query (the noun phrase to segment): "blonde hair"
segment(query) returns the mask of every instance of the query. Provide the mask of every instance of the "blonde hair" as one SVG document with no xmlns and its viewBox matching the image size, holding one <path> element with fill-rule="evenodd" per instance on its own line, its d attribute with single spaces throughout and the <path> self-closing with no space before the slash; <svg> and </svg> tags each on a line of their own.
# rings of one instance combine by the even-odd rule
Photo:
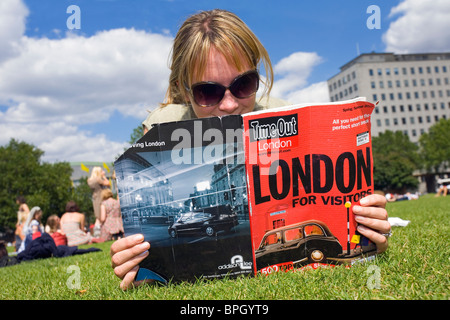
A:
<svg viewBox="0 0 450 320">
<path fill-rule="evenodd" d="M 105 200 L 106 200 L 113 197 L 113 193 L 112 193 L 111 189 L 107 188 L 108 189 L 103 189 L 101 192 L 101 197 L 102 201 Z"/>
<path fill-rule="evenodd" d="M 100 167 L 97 166 L 93 168 L 92 171 L 90 178 L 100 178 L 101 176 L 102 170 L 104 170 Z"/>
<path fill-rule="evenodd" d="M 237 70 L 242 71 L 245 63 L 253 69 L 258 69 L 262 61 L 263 62 L 266 74 L 265 89 L 263 95 L 269 95 L 273 84 L 273 71 L 268 53 L 259 40 L 243 21 L 233 13 L 225 10 L 216 9 L 209 11 L 203 11 L 191 16 L 183 23 L 174 40 L 172 51 L 171 73 L 169 80 L 169 85 L 163 105 L 172 104 L 185 104 L 188 92 L 185 86 L 191 87 L 193 77 L 200 78 L 204 73 L 210 50 L 213 47 L 221 53 L 229 63 L 235 66 Z"/>
</svg>

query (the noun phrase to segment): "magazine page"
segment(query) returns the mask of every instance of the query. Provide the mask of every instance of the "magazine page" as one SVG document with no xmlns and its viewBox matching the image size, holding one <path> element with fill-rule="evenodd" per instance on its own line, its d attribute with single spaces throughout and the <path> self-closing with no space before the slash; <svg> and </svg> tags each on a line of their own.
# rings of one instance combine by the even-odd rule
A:
<svg viewBox="0 0 450 320">
<path fill-rule="evenodd" d="M 307 265 L 350 263 L 360 260 L 365 256 L 375 255 L 376 246 L 357 232 L 351 208 L 355 204 L 363 197 L 373 193 L 373 172 L 370 127 L 370 118 L 374 105 L 363 98 L 344 102 L 314 105 L 299 105 L 243 115 L 243 119 L 248 195 L 255 272 L 269 273 L 274 271 L 290 269 Z"/>
<path fill-rule="evenodd" d="M 136 233 L 142 233 L 151 246 L 148 257 L 141 263 L 138 275 L 136 280 L 155 279 L 163 282 L 194 281 L 200 277 L 212 278 L 252 273 L 252 256 L 246 187 L 242 126 L 242 119 L 239 115 L 221 118 L 212 118 L 159 124 L 155 126 L 143 137 L 123 154 L 115 163 L 115 167 L 125 232 L 126 236 Z"/>
</svg>

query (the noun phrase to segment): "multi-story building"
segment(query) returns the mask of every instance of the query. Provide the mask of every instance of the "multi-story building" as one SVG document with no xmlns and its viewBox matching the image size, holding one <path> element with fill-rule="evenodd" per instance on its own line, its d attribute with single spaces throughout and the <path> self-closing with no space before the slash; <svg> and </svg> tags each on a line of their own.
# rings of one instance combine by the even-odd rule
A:
<svg viewBox="0 0 450 320">
<path fill-rule="evenodd" d="M 408 54 L 376 53 L 362 54 L 341 67 L 339 73 L 327 81 L 331 101 L 347 100 L 357 97 L 365 97 L 373 103 L 378 103 L 372 115 L 372 135 L 376 136 L 387 130 L 404 132 L 412 142 L 417 143 L 421 134 L 428 131 L 428 129 L 442 118 L 450 119 L 450 52 L 442 53 L 424 53 Z M 419 172 L 415 172 L 420 181 L 419 192 L 434 192 L 438 178 L 450 178 L 450 169 L 445 164 L 438 175 L 430 175 Z"/>
<path fill-rule="evenodd" d="M 331 101 L 345 100 L 357 97 L 365 97 L 372 102 L 379 102 L 372 116 L 372 135 L 375 136 L 387 130 L 396 131 L 401 131 L 408 135 L 412 142 L 418 142 L 420 135 L 425 132 L 434 124 L 442 118 L 450 119 L 450 52 L 444 53 L 426 53 L 408 54 L 376 53 L 362 54 L 341 67 L 339 73 L 328 80 L 329 95 Z"/>
</svg>

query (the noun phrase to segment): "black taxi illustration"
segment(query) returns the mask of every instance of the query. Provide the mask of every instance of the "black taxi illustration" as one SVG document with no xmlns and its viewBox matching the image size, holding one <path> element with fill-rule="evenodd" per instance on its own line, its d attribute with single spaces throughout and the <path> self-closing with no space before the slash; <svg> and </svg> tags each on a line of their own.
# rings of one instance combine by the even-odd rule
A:
<svg viewBox="0 0 450 320">
<path fill-rule="evenodd" d="M 200 210 L 192 211 L 182 214 L 168 229 L 169 234 L 173 239 L 179 235 L 201 235 L 214 236 L 220 231 L 228 231 L 239 224 L 238 223 L 237 214 L 233 211 L 229 205 L 223 205 L 221 206 L 204 208 Z"/>
<path fill-rule="evenodd" d="M 294 266 L 318 262 L 326 262 L 327 258 L 336 258 L 343 253 L 343 249 L 337 238 L 333 235 L 329 229 L 323 222 L 316 220 L 309 220 L 268 231 L 263 237 L 259 247 L 255 252 L 257 267 L 260 268 L 284 262 L 292 262 Z"/>
</svg>

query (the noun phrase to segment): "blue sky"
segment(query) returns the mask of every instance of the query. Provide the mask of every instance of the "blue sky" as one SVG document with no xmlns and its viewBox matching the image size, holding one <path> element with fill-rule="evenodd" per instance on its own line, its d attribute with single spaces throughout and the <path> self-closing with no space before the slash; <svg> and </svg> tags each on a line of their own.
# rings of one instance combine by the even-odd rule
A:
<svg viewBox="0 0 450 320">
<path fill-rule="evenodd" d="M 11 137 L 33 144 L 44 151 L 43 161 L 112 161 L 126 147 L 132 131 L 164 97 L 168 73 L 167 60 L 172 40 L 178 28 L 187 16 L 201 10 L 220 8 L 232 11 L 242 18 L 260 39 L 268 51 L 275 69 L 274 95 L 294 103 L 328 101 L 326 80 L 338 73 L 340 67 L 361 53 L 386 51 L 400 53 L 450 51 L 450 0 L 425 1 L 417 0 L 276 1 L 270 0 L 229 0 L 225 1 L 205 0 L 192 1 L 180 0 L 1 0 L 0 5 L 0 124 L 1 130 L 0 145 L 6 145 Z M 66 23 L 71 14 L 66 12 L 69 5 L 77 5 L 81 11 L 81 29 L 69 30 Z M 369 29 L 366 24 L 372 13 L 366 13 L 369 5 L 376 5 L 380 10 L 380 29 Z"/>
</svg>

